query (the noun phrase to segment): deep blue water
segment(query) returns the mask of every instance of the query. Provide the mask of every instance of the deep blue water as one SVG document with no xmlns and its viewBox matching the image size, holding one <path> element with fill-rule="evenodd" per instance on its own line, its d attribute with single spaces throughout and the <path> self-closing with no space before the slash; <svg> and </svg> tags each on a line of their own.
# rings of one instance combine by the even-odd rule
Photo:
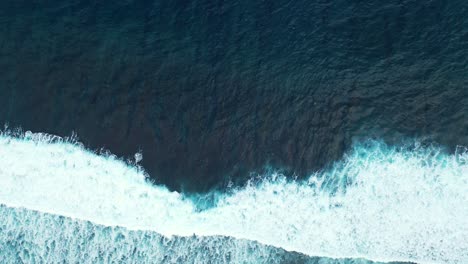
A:
<svg viewBox="0 0 468 264">
<path fill-rule="evenodd" d="M 0 125 L 7 124 L 0 134 L 0 232 L 0 259 L 18 262 L 84 260 L 101 262 L 124 261 L 192 262 L 367 263 L 360 258 L 381 261 L 406 261 L 463 263 L 468 257 L 460 253 L 468 247 L 465 214 L 467 164 L 463 146 L 468 146 L 468 2 L 463 0 L 399 1 L 322 0 L 270 1 L 177 0 L 171 1 L 6 0 L 0 2 Z M 180 204 L 198 209 L 192 214 L 180 213 L 175 205 L 153 197 L 154 191 L 135 183 L 143 174 L 125 178 L 129 169 L 117 161 L 102 163 L 105 173 L 97 165 L 83 166 L 72 156 L 77 141 L 82 142 L 87 159 L 82 164 L 100 164 L 102 157 L 90 155 L 88 149 L 108 157 L 111 153 L 131 164 L 137 152 L 143 157 L 139 164 L 157 190 L 166 188 L 181 193 Z M 108 173 L 119 174 L 109 182 L 118 187 L 126 184 L 145 195 L 108 190 L 114 200 L 85 200 L 84 205 L 114 208 L 122 213 L 102 213 L 79 207 L 80 201 L 91 195 L 88 186 L 103 184 Z M 175 238 L 164 238 L 161 225 L 139 225 L 145 220 L 170 222 L 180 214 L 187 218 L 182 227 L 193 227 L 193 237 L 185 238 L 172 229 Z M 129 209 L 145 199 L 168 210 L 161 218 L 146 215 L 141 218 Z M 316 247 L 308 232 L 316 229 L 321 220 L 335 223 L 325 246 Z M 263 225 L 250 227 L 243 209 L 259 212 L 253 219 L 272 218 L 277 237 L 257 230 Z M 242 231 L 238 237 L 210 214 L 208 228 L 197 221 L 209 210 L 220 211 Z M 322 199 L 322 188 L 332 197 L 344 195 L 344 201 L 323 202 L 332 213 L 322 216 L 323 210 L 306 210 L 315 206 L 314 199 Z M 265 181 L 280 172 L 286 182 L 272 182 L 274 198 L 257 197 Z M 350 253 L 328 253 L 316 258 L 316 252 L 328 252 L 341 243 Z M 386 237 L 388 227 L 394 225 L 410 232 Z M 350 201 L 358 201 L 359 215 L 347 218 L 340 210 L 355 213 Z M 321 175 L 325 188 L 309 183 L 316 174 Z M 29 131 L 74 138 L 62 141 Z M 381 255 L 379 245 L 387 243 L 395 247 Z M 416 212 L 422 216 L 419 223 L 404 217 Z M 33 187 L 23 198 L 20 194 L 28 181 Z M 356 236 L 356 245 L 340 241 L 344 238 Z M 410 209 L 403 196 L 419 205 Z M 389 217 L 385 207 L 402 214 Z M 232 199 L 245 206 L 229 208 Z M 389 192 L 375 190 L 389 183 Z M 70 194 L 70 198 L 55 198 L 54 194 Z M 297 203 L 286 204 L 290 201 L 305 201 L 305 209 Z M 352 190 L 367 190 L 362 198 Z M 58 184 L 62 174 L 68 177 L 64 184 Z M 375 174 L 389 181 L 365 177 Z M 298 194 L 287 196 L 288 191 L 304 190 Z M 114 218 L 119 227 L 107 227 Z M 284 205 L 284 215 L 277 211 L 279 204 Z M 365 236 L 382 232 L 382 238 Z M 358 222 L 368 217 L 370 225 Z M 435 247 L 433 256 L 425 249 Z M 74 184 L 72 174 L 81 179 Z M 173 195 L 162 191 L 164 199 Z M 301 208 L 300 214 L 290 208 Z M 38 224 L 37 229 L 25 223 Z M 395 182 L 386 178 L 395 175 Z M 333 257 L 347 258 L 340 262 Z"/>
<path fill-rule="evenodd" d="M 0 6 L 0 123 L 9 123 L 9 127 L 68 136 L 75 132 L 84 144 L 93 149 L 105 148 L 120 156 L 132 157 L 138 150 L 143 153 L 143 166 L 157 182 L 167 184 L 170 188 L 203 191 L 215 186 L 223 186 L 230 180 L 241 183 L 253 172 L 262 172 L 266 168 L 282 169 L 302 177 L 340 158 L 353 142 L 371 137 L 397 144 L 409 138 L 422 138 L 451 148 L 468 144 L 468 22 L 466 1 L 184 1 L 50 1 L 3 1 Z"/>
</svg>

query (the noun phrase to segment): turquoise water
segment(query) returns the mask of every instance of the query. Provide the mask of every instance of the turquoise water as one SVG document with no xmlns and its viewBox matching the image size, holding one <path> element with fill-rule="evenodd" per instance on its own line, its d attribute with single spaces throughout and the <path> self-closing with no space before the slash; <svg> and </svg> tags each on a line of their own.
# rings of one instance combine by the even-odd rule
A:
<svg viewBox="0 0 468 264">
<path fill-rule="evenodd" d="M 243 187 L 234 187 L 224 193 L 211 194 L 217 198 L 209 205 L 202 204 L 204 200 L 169 191 L 166 187 L 149 183 L 143 170 L 109 155 L 98 155 L 85 149 L 76 143 L 71 143 L 52 136 L 27 132 L 24 136 L 0 136 L 0 195 L 1 259 L 7 262 L 18 260 L 32 262 L 68 260 L 108 262 L 126 259 L 132 262 L 166 261 L 171 262 L 237 262 L 255 263 L 332 261 L 339 259 L 353 263 L 366 260 L 386 262 L 393 261 L 407 261 L 419 263 L 463 263 L 467 261 L 468 215 L 468 154 L 460 147 L 454 154 L 446 153 L 437 147 L 423 147 L 416 143 L 402 147 L 393 147 L 377 142 L 369 142 L 355 147 L 330 169 L 312 174 L 307 180 L 292 180 L 278 174 L 266 175 L 252 180 Z"/>
</svg>

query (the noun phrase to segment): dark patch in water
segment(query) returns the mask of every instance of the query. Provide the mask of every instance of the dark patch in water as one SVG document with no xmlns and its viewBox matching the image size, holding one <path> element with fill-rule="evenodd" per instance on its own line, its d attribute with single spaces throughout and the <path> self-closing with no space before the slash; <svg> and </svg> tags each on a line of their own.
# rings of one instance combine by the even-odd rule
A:
<svg viewBox="0 0 468 264">
<path fill-rule="evenodd" d="M 354 140 L 373 137 L 396 143 L 406 137 L 422 137 L 453 148 L 458 144 L 468 145 L 468 16 L 468 1 L 329 1 L 325 0 L 273 1 L 53 1 L 16 1 L 0 2 L 0 122 L 30 130 L 67 136 L 75 131 L 87 146 L 93 148 L 105 147 L 115 154 L 128 157 L 141 150 L 144 158 L 142 164 L 156 182 L 165 184 L 173 189 L 204 191 L 215 186 L 225 186 L 230 179 L 236 184 L 242 184 L 252 171 L 261 172 L 267 167 L 284 168 L 286 172 L 302 176 L 340 157 Z"/>
</svg>

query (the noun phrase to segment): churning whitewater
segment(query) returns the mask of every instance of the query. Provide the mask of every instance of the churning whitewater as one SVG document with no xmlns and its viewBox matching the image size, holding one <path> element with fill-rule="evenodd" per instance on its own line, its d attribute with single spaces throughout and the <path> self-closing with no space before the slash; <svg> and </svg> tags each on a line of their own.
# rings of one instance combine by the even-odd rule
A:
<svg viewBox="0 0 468 264">
<path fill-rule="evenodd" d="M 414 144 L 403 147 L 392 147 L 376 142 L 359 145 L 328 170 L 313 174 L 306 181 L 292 181 L 280 175 L 272 175 L 262 180 L 253 181 L 243 187 L 212 195 L 216 197 L 214 204 L 202 204 L 204 199 L 191 198 L 148 182 L 143 169 L 110 155 L 99 155 L 83 148 L 80 144 L 51 136 L 27 132 L 23 135 L 1 134 L 0 140 L 0 261 L 60 261 L 65 259 L 80 262 L 92 259 L 103 262 L 125 260 L 136 262 L 179 261 L 203 262 L 207 258 L 223 262 L 276 262 L 283 251 L 294 251 L 311 257 L 318 256 L 339 259 L 349 258 L 379 261 L 410 261 L 420 263 L 468 263 L 468 154 L 464 148 L 458 148 L 455 153 L 449 154 L 436 147 L 424 147 Z"/>
</svg>

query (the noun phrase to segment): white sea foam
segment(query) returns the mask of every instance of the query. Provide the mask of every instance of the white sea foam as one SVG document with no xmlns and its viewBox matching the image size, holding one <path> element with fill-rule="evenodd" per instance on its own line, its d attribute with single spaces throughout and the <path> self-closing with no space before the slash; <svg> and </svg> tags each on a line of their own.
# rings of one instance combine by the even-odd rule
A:
<svg viewBox="0 0 468 264">
<path fill-rule="evenodd" d="M 435 148 L 393 148 L 377 143 L 359 146 L 328 171 L 314 174 L 306 181 L 290 181 L 278 174 L 229 192 L 229 194 L 217 194 L 217 203 L 208 209 L 200 210 L 201 203 L 165 188 L 147 183 L 143 172 L 109 155 L 101 156 L 86 150 L 78 145 L 28 132 L 26 136 L 16 137 L 3 134 L 0 138 L 0 204 L 4 205 L 0 211 L 1 228 L 13 233 L 31 229 L 38 232 L 37 238 L 29 236 L 29 242 L 55 236 L 45 230 L 59 230 L 61 225 L 70 232 L 86 232 L 75 226 L 71 228 L 67 221 L 89 221 L 97 226 L 118 226 L 137 232 L 149 231 L 166 236 L 225 236 L 240 241 L 248 240 L 313 256 L 323 256 L 335 258 L 362 258 L 379 261 L 412 261 L 420 263 L 468 263 L 468 154 L 463 151 L 446 155 Z M 58 220 L 51 215 L 65 216 L 67 220 Z M 5 248 L 8 242 L 2 241 Z M 54 245 L 63 241 L 55 241 Z"/>
</svg>

